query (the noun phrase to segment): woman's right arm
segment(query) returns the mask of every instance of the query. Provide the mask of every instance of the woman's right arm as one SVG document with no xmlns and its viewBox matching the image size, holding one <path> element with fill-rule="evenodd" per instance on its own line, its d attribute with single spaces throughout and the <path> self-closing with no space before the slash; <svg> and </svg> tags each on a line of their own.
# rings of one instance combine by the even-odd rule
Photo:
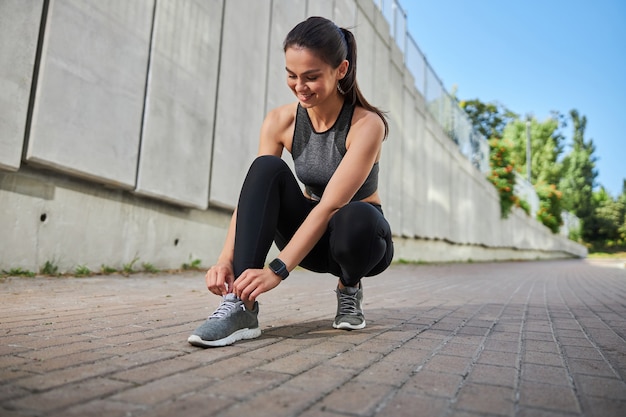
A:
<svg viewBox="0 0 626 417">
<path fill-rule="evenodd" d="M 205 276 L 206 284 L 210 292 L 217 295 L 224 295 L 232 291 L 232 285 L 234 281 L 233 261 L 235 229 L 236 225 L 237 209 L 235 208 L 231 219 L 223 248 L 221 253 L 218 258 L 217 262 L 208 270 Z"/>
<path fill-rule="evenodd" d="M 289 133 L 289 129 L 293 122 L 293 116 L 295 112 L 293 104 L 278 108 L 269 112 L 262 124 L 258 152 L 258 156 L 265 155 L 274 155 L 280 157 L 284 148 L 286 144 L 290 150 L 291 143 L 287 144 L 284 138 L 290 137 Z M 224 295 L 232 291 L 232 285 L 235 279 L 233 267 L 234 251 L 234 245 L 236 226 L 237 210 L 235 207 L 229 226 L 227 234 L 222 251 L 219 256 L 217 262 L 207 272 L 205 276 L 206 284 L 210 292 L 217 295 Z"/>
</svg>

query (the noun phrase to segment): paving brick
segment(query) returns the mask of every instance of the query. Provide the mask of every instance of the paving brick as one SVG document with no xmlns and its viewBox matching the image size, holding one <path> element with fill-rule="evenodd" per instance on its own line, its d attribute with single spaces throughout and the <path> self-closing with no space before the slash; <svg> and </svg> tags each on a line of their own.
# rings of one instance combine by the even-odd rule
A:
<svg viewBox="0 0 626 417">
<path fill-rule="evenodd" d="M 503 366 L 514 367 L 516 366 L 518 359 L 517 353 L 509 352 L 504 352 L 485 350 L 481 352 L 477 362 L 482 364 Z"/>
<path fill-rule="evenodd" d="M 563 358 L 559 354 L 553 353 L 549 353 L 534 351 L 526 351 L 523 355 L 523 362 L 526 363 L 540 364 L 544 365 L 557 366 L 563 366 Z"/>
<path fill-rule="evenodd" d="M 466 410 L 482 414 L 507 416 L 513 415 L 514 409 L 514 389 L 510 387 L 485 385 L 474 383 L 469 383 L 462 386 L 455 408 L 462 410 Z"/>
<path fill-rule="evenodd" d="M 381 408 L 375 415 L 377 417 L 415 417 L 416 415 L 423 416 L 438 416 L 443 415 L 448 408 L 450 402 L 445 398 L 435 398 L 428 396 L 416 394 L 412 392 L 408 392 L 400 391 Z"/>
<path fill-rule="evenodd" d="M 353 379 L 357 382 L 361 382 L 380 383 L 391 386 L 400 387 L 409 377 L 413 373 L 412 368 L 399 363 L 383 361 L 379 361 L 364 370 Z"/>
<path fill-rule="evenodd" d="M 452 341 L 447 343 L 441 347 L 440 353 L 445 355 L 460 356 L 464 357 L 471 358 L 475 356 L 481 351 L 483 347 L 479 345 L 470 345 L 465 343 L 461 343 L 454 341 Z"/>
<path fill-rule="evenodd" d="M 522 365 L 521 378 L 524 380 L 541 382 L 547 384 L 569 386 L 569 377 L 566 369 L 562 367 L 552 366 L 525 363 Z"/>
<path fill-rule="evenodd" d="M 152 363 L 136 367 L 110 375 L 110 378 L 118 380 L 131 382 L 137 384 L 141 384 L 180 372 L 199 366 L 198 365 L 187 361 L 181 361 L 175 358 L 173 359 L 163 360 L 156 366 Z"/>
<path fill-rule="evenodd" d="M 219 393 L 222 397 L 244 400 L 253 396 L 259 392 L 274 388 L 291 379 L 291 375 L 275 372 L 265 371 L 257 369 L 254 369 L 234 374 L 217 382 L 211 384 L 211 391 L 215 393 Z"/>
<path fill-rule="evenodd" d="M 525 350 L 530 351 L 534 351 L 546 353 L 550 353 L 559 354 L 559 348 L 556 342 L 552 341 L 524 340 L 524 346 Z"/>
<path fill-rule="evenodd" d="M 582 402 L 585 413 L 590 416 L 615 417 L 623 417 L 626 409 L 626 401 L 622 400 L 618 400 L 608 399 L 604 397 L 585 397 Z"/>
<path fill-rule="evenodd" d="M 514 388 L 515 387 L 517 378 L 517 369 L 513 367 L 509 367 L 483 364 L 476 364 L 471 370 L 468 377 L 468 380 L 475 383 L 491 385 L 496 385 Z"/>
<path fill-rule="evenodd" d="M 424 365 L 424 369 L 434 372 L 440 372 L 451 373 L 461 375 L 465 375 L 469 367 L 472 362 L 472 358 L 438 354 L 437 354 Z"/>
<path fill-rule="evenodd" d="M 519 352 L 520 348 L 519 342 L 518 340 L 510 341 L 505 341 L 494 339 L 490 337 L 489 339 L 485 341 L 484 346 L 484 350 L 491 350 L 495 351 L 515 353 Z"/>
<path fill-rule="evenodd" d="M 329 410 L 344 413 L 349 413 L 359 415 L 367 415 L 374 411 L 378 404 L 380 403 L 394 391 L 392 386 L 376 383 L 370 383 L 348 382 L 337 389 L 322 400 L 321 404 Z"/>
<path fill-rule="evenodd" d="M 524 407 L 519 407 L 516 413 L 516 417 L 574 417 L 580 415 L 577 413 L 565 413 L 561 411 L 548 410 L 540 408 Z"/>
<path fill-rule="evenodd" d="M 544 384 L 536 382 L 522 381 L 520 388 L 519 401 L 520 406 L 537 408 L 568 413 L 580 413 L 581 411 L 578 400 L 570 387 L 559 385 L 554 385 Z"/>
<path fill-rule="evenodd" d="M 204 378 L 182 374 L 174 374 L 176 375 L 167 376 L 151 382 L 141 385 L 132 387 L 111 397 L 112 400 L 117 401 L 148 406 L 152 406 L 184 394 L 193 392 L 205 386 L 209 385 L 211 381 Z"/>
<path fill-rule="evenodd" d="M 91 401 L 85 400 L 85 401 L 74 406 L 57 411 L 46 413 L 46 417 L 78 417 L 93 416 L 97 415 L 109 417 L 127 417 L 130 415 L 141 415 L 145 408 L 144 406 L 107 400 L 98 399 Z M 205 400 L 205 408 L 207 406 Z M 178 404 L 179 408 L 182 404 Z"/>
<path fill-rule="evenodd" d="M 406 393 L 412 393 L 416 395 L 426 395 L 438 397 L 454 398 L 459 386 L 463 380 L 463 376 L 454 374 L 422 370 L 410 377 L 410 378 L 402 388 L 402 391 Z"/>
<path fill-rule="evenodd" d="M 39 412 L 64 408 L 96 398 L 117 392 L 125 388 L 131 387 L 131 384 L 104 378 L 96 378 L 73 384 L 43 392 L 41 392 L 14 400 L 7 402 L 11 407 Z"/>
<path fill-rule="evenodd" d="M 582 392 L 585 396 L 592 396 L 623 401 L 626 401 L 626 384 L 621 380 L 614 378 L 585 375 L 575 375 L 574 378 L 576 385 Z"/>
<path fill-rule="evenodd" d="M 289 380 L 289 386 L 301 389 L 315 390 L 321 394 L 326 394 L 350 380 L 358 373 L 351 369 L 344 368 L 333 366 L 326 364 L 321 364 Z"/>
</svg>

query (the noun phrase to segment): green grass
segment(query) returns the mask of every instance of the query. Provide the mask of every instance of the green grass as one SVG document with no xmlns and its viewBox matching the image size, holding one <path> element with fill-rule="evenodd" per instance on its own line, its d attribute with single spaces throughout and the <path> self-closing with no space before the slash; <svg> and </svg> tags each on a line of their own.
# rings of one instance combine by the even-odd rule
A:
<svg viewBox="0 0 626 417">
<path fill-rule="evenodd" d="M 54 276 L 59 275 L 59 270 L 57 265 L 52 261 L 46 261 L 44 265 L 40 269 L 40 273 L 44 275 L 52 275 Z"/>
<path fill-rule="evenodd" d="M 91 275 L 92 272 L 91 271 L 87 266 L 83 265 L 79 265 L 75 268 L 74 273 L 77 276 L 87 276 Z"/>
<path fill-rule="evenodd" d="M 194 260 L 193 260 L 188 263 L 183 263 L 182 265 L 182 269 L 185 270 L 197 270 L 201 268 L 201 261 L 200 259 L 196 259 Z"/>
<path fill-rule="evenodd" d="M 153 273 L 157 273 L 160 271 L 150 263 L 142 263 L 142 267 L 145 272 Z"/>
<path fill-rule="evenodd" d="M 106 275 L 116 273 L 119 271 L 115 268 L 102 264 L 101 267 L 101 273 Z"/>
<path fill-rule="evenodd" d="M 619 252 L 603 252 L 597 251 L 599 252 L 591 252 L 588 254 L 588 258 L 614 259 L 626 259 L 626 252 L 623 251 Z"/>
<path fill-rule="evenodd" d="M 23 268 L 17 267 L 19 268 L 12 268 L 9 270 L 3 270 L 2 273 L 3 275 L 12 276 L 35 277 L 35 273 L 31 271 L 22 269 Z"/>
<path fill-rule="evenodd" d="M 128 263 L 123 265 L 123 272 L 129 274 L 134 272 L 134 265 L 139 259 L 139 257 L 135 257 L 132 261 Z"/>
</svg>

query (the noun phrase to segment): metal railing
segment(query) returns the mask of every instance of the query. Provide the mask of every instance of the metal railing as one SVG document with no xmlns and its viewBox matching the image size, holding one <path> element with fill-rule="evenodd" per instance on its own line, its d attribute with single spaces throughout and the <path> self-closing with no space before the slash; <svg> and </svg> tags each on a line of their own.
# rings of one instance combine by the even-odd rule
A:
<svg viewBox="0 0 626 417">
<path fill-rule="evenodd" d="M 471 122 L 465 111 L 459 105 L 456 99 L 447 92 L 443 84 L 428 62 L 411 35 L 407 30 L 407 16 L 398 0 L 373 0 L 390 25 L 390 33 L 398 46 L 403 52 L 405 65 L 414 77 L 415 86 L 425 99 L 427 109 L 446 133 L 458 146 L 462 154 L 472 162 L 481 172 L 485 173 L 489 171 L 489 145 L 487 139 L 473 129 Z"/>
</svg>

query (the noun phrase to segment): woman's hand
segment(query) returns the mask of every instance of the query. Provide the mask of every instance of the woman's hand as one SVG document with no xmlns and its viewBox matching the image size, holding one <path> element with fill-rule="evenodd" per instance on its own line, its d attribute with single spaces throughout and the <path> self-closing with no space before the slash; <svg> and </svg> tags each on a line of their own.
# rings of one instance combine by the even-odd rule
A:
<svg viewBox="0 0 626 417">
<path fill-rule="evenodd" d="M 212 266 L 206 273 L 205 277 L 207 288 L 214 294 L 222 296 L 230 292 L 232 292 L 234 279 L 234 274 L 232 264 L 229 262 L 218 262 L 218 263 Z"/>
<path fill-rule="evenodd" d="M 244 301 L 255 301 L 259 295 L 276 287 L 283 280 L 269 269 L 265 268 L 266 269 L 248 269 L 242 273 L 234 283 L 233 289 L 236 296 L 237 296 Z"/>
</svg>

